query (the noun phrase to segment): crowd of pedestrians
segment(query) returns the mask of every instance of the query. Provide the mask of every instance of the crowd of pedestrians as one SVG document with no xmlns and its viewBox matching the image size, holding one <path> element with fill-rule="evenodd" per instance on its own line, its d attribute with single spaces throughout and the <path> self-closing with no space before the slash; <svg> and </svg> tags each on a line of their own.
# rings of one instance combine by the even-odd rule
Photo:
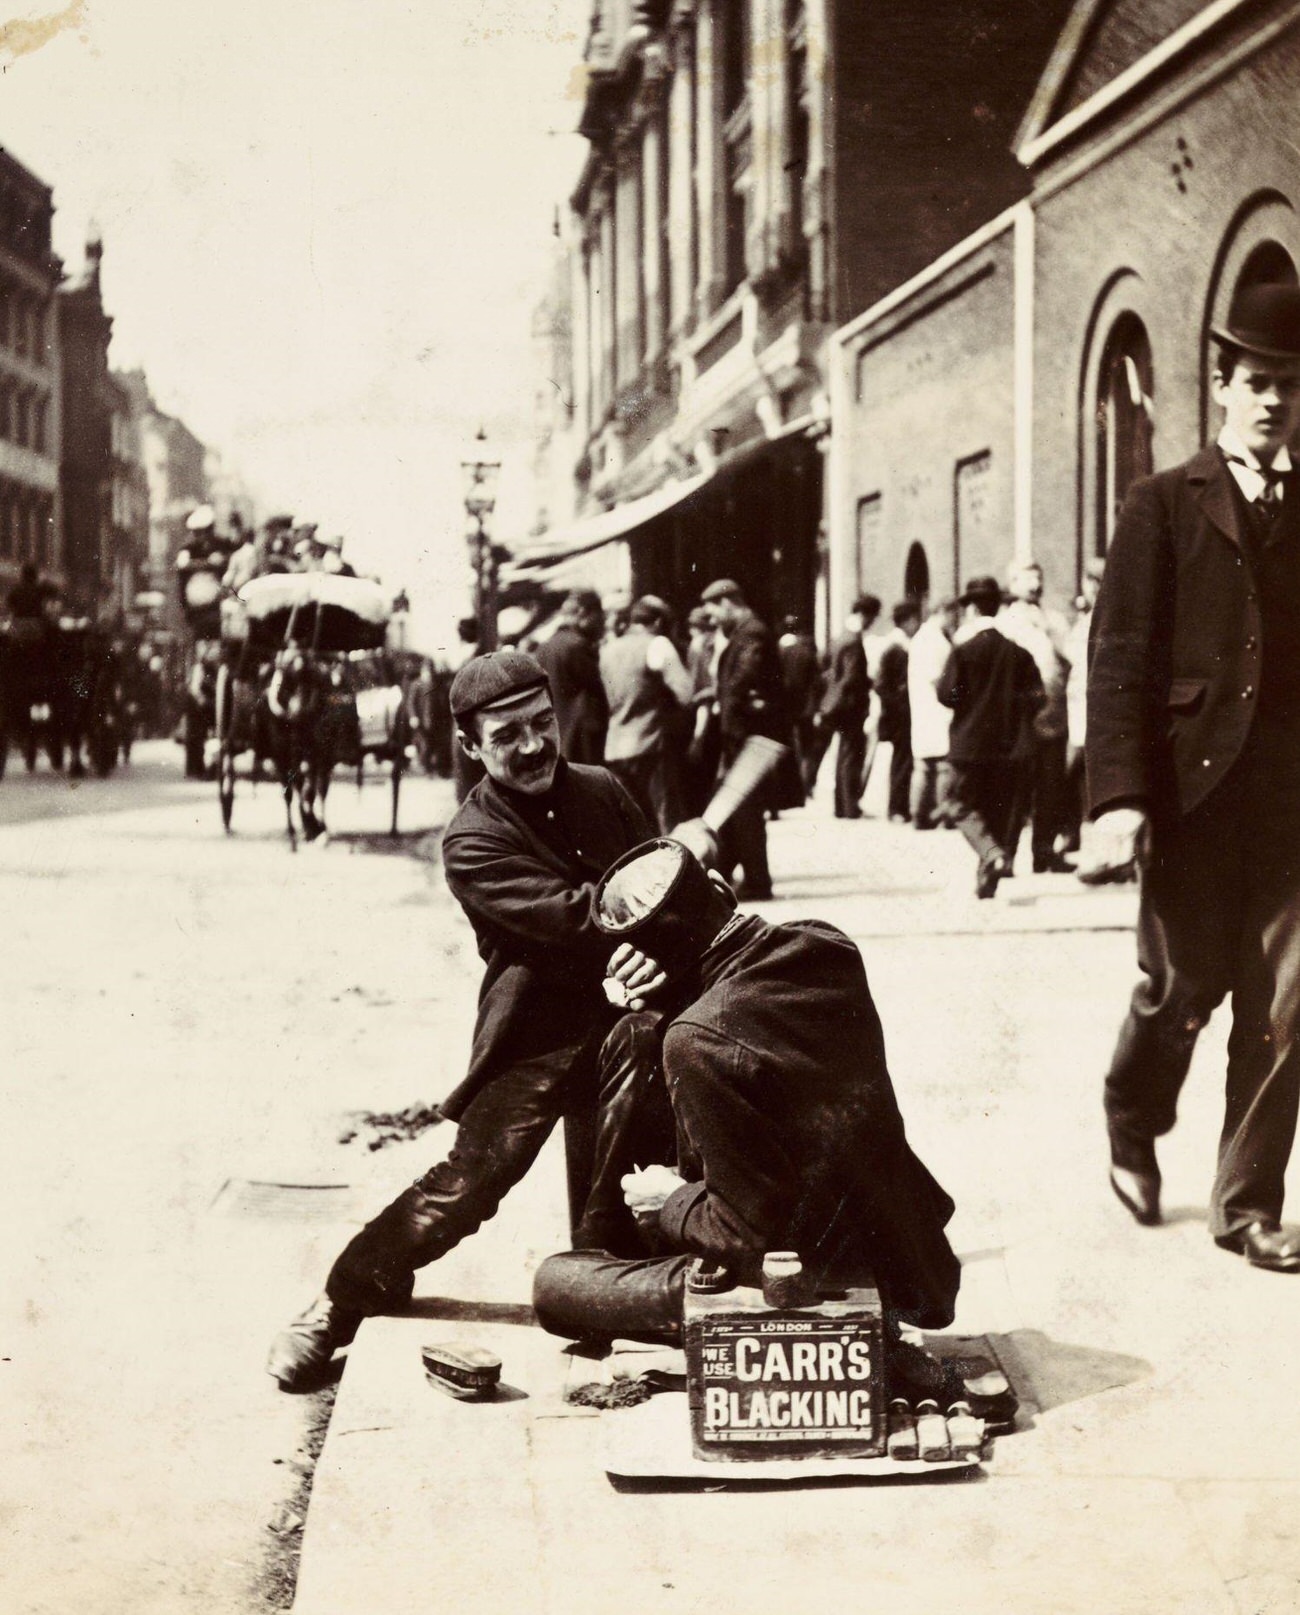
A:
<svg viewBox="0 0 1300 1615">
<path fill-rule="evenodd" d="M 724 577 L 706 586 L 680 633 L 668 603 L 644 594 L 610 621 L 599 593 L 577 588 L 566 597 L 552 630 L 524 640 L 550 678 L 565 759 L 608 766 L 661 834 L 701 811 L 750 735 L 763 735 L 791 747 L 790 766 L 726 825 L 720 857 L 744 897 L 760 900 L 772 895 L 765 826 L 769 817 L 810 797 L 825 766 L 832 770 L 834 815 L 857 820 L 873 773 L 888 775 L 879 790 L 889 820 L 923 829 L 958 828 L 977 852 L 976 892 L 988 898 L 1012 872 L 1022 832 L 1028 827 L 1034 873 L 1069 871 L 1079 843 L 1083 811 L 1084 690 L 1089 616 L 1101 576 L 1100 562 L 1089 565 L 1072 621 L 1043 604 L 1043 571 L 1031 562 L 1013 565 L 1004 586 L 992 577 L 972 578 L 961 595 L 931 605 L 903 599 L 886 614 L 881 599 L 866 592 L 854 601 L 841 633 L 822 654 L 803 621 L 788 615 L 776 635 L 751 607 L 739 582 Z"/>
</svg>

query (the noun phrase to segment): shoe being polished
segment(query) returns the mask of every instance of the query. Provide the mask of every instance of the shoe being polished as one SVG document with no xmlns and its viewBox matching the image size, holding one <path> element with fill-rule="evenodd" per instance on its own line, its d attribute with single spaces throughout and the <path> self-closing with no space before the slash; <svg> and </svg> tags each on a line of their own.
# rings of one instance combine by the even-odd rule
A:
<svg viewBox="0 0 1300 1615">
<path fill-rule="evenodd" d="M 999 882 L 1010 875 L 1009 861 L 1001 854 L 992 854 L 981 858 L 977 871 L 975 894 L 978 899 L 987 900 L 995 896 Z"/>
<path fill-rule="evenodd" d="M 1283 1226 L 1271 1221 L 1260 1219 L 1243 1228 L 1216 1238 L 1216 1245 L 1243 1257 L 1250 1265 L 1271 1271 L 1292 1273 L 1300 1271 L 1300 1228 Z"/>
<path fill-rule="evenodd" d="M 314 1382 L 328 1365 L 335 1351 L 353 1341 L 362 1320 L 362 1315 L 341 1309 L 326 1294 L 322 1294 L 275 1338 L 267 1362 L 267 1372 L 278 1381 L 282 1389 L 292 1391 Z"/>
</svg>

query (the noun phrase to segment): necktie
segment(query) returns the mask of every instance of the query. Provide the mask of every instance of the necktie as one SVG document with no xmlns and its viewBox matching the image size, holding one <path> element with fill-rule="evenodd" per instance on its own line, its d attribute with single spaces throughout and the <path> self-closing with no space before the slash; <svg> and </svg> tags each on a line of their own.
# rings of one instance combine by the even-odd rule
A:
<svg viewBox="0 0 1300 1615">
<path fill-rule="evenodd" d="M 1256 497 L 1250 501 L 1253 511 L 1271 525 L 1281 511 L 1285 495 L 1284 491 L 1290 480 L 1290 473 L 1271 466 L 1249 465 L 1242 457 L 1230 454 L 1226 456 L 1229 463 L 1246 467 L 1261 479 L 1263 485 Z"/>
</svg>

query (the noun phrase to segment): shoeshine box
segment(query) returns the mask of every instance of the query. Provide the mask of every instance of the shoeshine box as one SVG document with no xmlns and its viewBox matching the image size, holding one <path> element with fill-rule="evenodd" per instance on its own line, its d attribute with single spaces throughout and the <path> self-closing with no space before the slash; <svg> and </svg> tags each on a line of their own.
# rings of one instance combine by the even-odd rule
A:
<svg viewBox="0 0 1300 1615">
<path fill-rule="evenodd" d="M 886 1451 L 886 1393 L 883 1351 L 883 1314 L 877 1291 L 861 1287 L 825 1294 L 807 1308 L 774 1309 L 757 1289 L 738 1287 L 720 1292 L 686 1292 L 683 1318 L 693 1450 L 699 1458 L 727 1462 L 799 1457 L 878 1457 Z"/>
</svg>

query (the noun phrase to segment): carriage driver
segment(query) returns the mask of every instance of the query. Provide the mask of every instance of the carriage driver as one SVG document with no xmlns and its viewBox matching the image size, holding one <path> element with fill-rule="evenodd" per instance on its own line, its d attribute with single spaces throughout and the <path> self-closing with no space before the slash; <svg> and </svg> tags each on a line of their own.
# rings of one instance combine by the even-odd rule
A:
<svg viewBox="0 0 1300 1615">
<path fill-rule="evenodd" d="M 444 833 L 442 853 L 447 882 L 473 927 L 485 966 L 468 1074 L 440 1108 L 459 1127 L 451 1151 L 355 1236 L 334 1263 L 322 1295 L 276 1338 L 266 1367 L 286 1391 L 311 1385 L 337 1348 L 350 1343 L 364 1317 L 403 1306 L 412 1294 L 414 1271 L 442 1256 L 494 1214 L 503 1195 L 524 1176 L 559 1118 L 565 1121 L 573 1244 L 622 1251 L 634 1248 L 635 1230 L 618 1184 L 634 1160 L 664 1160 L 671 1143 L 643 1130 L 645 1088 L 657 1080 L 654 1017 L 632 1013 L 618 1017 L 601 987 L 607 974 L 621 982 L 633 1011 L 664 980 L 656 964 L 629 944 L 613 944 L 592 919 L 592 894 L 606 867 L 651 834 L 639 808 L 605 769 L 565 763 L 546 673 L 534 657 L 506 649 L 468 661 L 451 684 L 450 703 L 462 748 L 486 769 Z"/>
</svg>

